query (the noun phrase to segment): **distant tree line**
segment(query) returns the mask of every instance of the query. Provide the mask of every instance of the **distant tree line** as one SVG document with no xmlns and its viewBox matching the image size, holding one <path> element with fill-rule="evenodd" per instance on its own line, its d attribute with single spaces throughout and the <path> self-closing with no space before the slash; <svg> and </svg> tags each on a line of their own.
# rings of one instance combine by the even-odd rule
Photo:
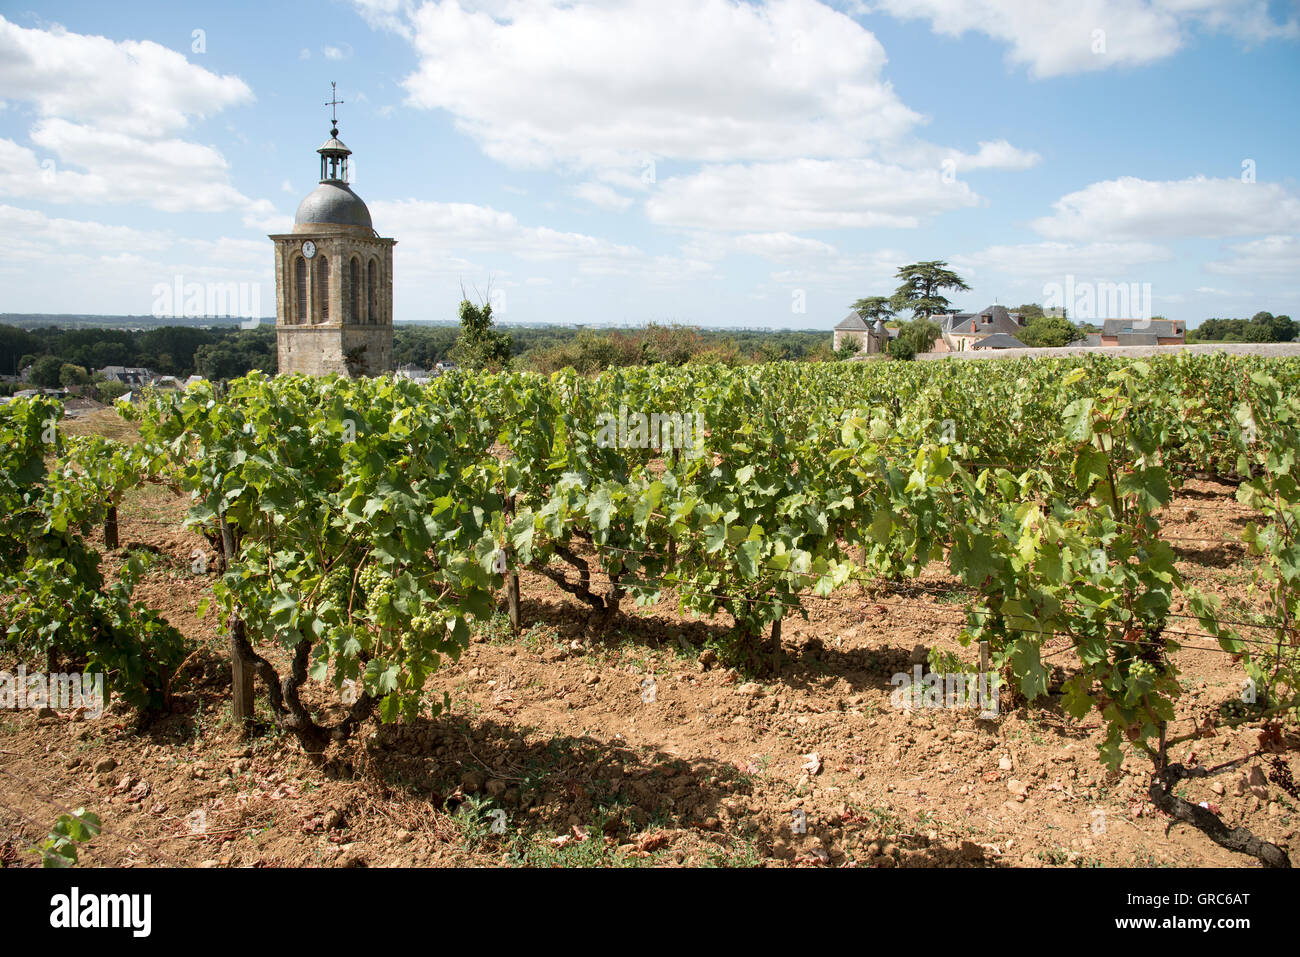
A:
<svg viewBox="0 0 1300 957">
<path fill-rule="evenodd" d="M 275 329 L 268 324 L 248 331 L 232 327 L 205 329 L 189 326 L 169 326 L 136 331 L 115 329 L 63 329 L 48 325 L 31 330 L 0 324 L 0 374 L 16 375 L 30 365 L 45 385 L 59 385 L 60 372 L 50 373 L 67 365 L 85 370 L 87 374 L 110 365 L 147 368 L 156 373 L 184 378 L 197 373 L 208 378 L 228 378 L 242 375 L 255 368 L 272 373 L 276 371 Z"/>
<path fill-rule="evenodd" d="M 428 369 L 448 360 L 469 367 L 501 367 L 506 364 L 547 373 L 569 365 L 588 373 L 620 365 L 699 362 L 740 363 L 831 358 L 825 331 L 702 330 L 692 326 L 655 324 L 635 329 L 595 329 L 575 326 L 513 327 L 503 333 L 492 319 L 490 305 L 472 306 L 462 312 L 462 325 L 398 325 L 394 331 L 394 363 Z M 30 384 L 46 387 L 94 387 L 111 399 L 114 387 L 102 387 L 95 371 L 111 365 L 143 368 L 184 379 L 195 373 L 212 380 L 230 380 L 257 369 L 272 375 L 277 371 L 275 331 L 270 323 L 252 329 L 175 326 L 136 330 L 100 328 L 64 329 L 46 325 L 29 330 L 0 323 L 0 374 L 15 376 L 30 367 Z"/>
<path fill-rule="evenodd" d="M 1194 329 L 1188 329 L 1187 341 L 1207 342 L 1211 341 L 1234 342 L 1294 342 L 1300 334 L 1300 324 L 1285 315 L 1276 315 L 1262 310 L 1249 319 L 1219 318 L 1206 319 Z"/>
</svg>

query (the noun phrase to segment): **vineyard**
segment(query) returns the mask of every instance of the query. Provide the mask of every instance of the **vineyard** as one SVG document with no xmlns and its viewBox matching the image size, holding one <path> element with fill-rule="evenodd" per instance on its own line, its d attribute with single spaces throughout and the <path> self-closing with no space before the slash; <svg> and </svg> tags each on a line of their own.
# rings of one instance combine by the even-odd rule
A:
<svg viewBox="0 0 1300 957">
<path fill-rule="evenodd" d="M 120 404 L 114 438 L 67 425 L 53 400 L 16 400 L 0 408 L 0 613 L 7 635 L 1 668 L 106 674 L 113 707 L 97 720 L 53 709 L 4 715 L 0 744 L 0 863 L 43 839 L 55 815 L 91 807 L 104 824 L 83 857 L 86 863 L 416 863 L 1187 864 L 1291 866 L 1300 797 L 1292 780 L 1300 699 L 1300 361 L 1216 354 L 1127 362 L 1095 356 L 1015 361 L 651 367 L 582 375 L 450 374 L 430 382 L 250 377 Z M 900 698 L 898 676 L 914 674 L 939 696 Z M 961 686 L 981 689 L 974 708 L 948 707 Z"/>
</svg>

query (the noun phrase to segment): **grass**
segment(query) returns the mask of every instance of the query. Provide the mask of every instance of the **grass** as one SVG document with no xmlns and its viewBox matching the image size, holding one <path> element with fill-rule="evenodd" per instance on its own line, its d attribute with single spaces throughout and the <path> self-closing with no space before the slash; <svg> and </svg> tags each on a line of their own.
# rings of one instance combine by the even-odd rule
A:
<svg viewBox="0 0 1300 957">
<path fill-rule="evenodd" d="M 128 443 L 138 442 L 140 438 L 139 430 L 137 424 L 124 421 L 114 408 L 103 408 L 75 418 L 66 418 L 59 423 L 60 430 L 71 435 L 98 435 L 108 439 Z"/>
</svg>

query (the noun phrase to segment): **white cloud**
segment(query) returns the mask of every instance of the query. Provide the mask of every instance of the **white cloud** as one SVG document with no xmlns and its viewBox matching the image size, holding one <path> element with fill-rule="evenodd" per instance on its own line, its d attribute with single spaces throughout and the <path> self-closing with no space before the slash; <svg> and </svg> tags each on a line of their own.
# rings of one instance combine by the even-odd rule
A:
<svg viewBox="0 0 1300 957">
<path fill-rule="evenodd" d="M 985 169 L 1023 170 L 1036 166 L 1041 160 L 1041 156 L 1035 152 L 1018 149 L 1002 138 L 996 141 L 980 141 L 978 151 L 974 155 L 957 153 L 954 157 L 958 171 Z"/>
<path fill-rule="evenodd" d="M 1215 274 L 1255 277 L 1274 277 L 1294 280 L 1300 277 L 1300 242 L 1295 235 L 1273 235 L 1229 246 L 1231 258 L 1207 262 L 1204 269 Z"/>
<path fill-rule="evenodd" d="M 1177 181 L 1152 181 L 1129 177 L 1099 182 L 1062 197 L 1053 204 L 1054 214 L 1033 221 L 1032 227 L 1043 235 L 1069 239 L 1114 240 L 1195 237 L 1212 238 L 1239 235 L 1288 232 L 1300 229 L 1300 198 L 1277 183 L 1244 183 L 1237 179 L 1214 179 L 1199 176 Z"/>
<path fill-rule="evenodd" d="M 783 232 L 776 233 L 752 233 L 736 237 L 735 247 L 740 252 L 780 261 L 797 260 L 820 257 L 832 257 L 837 255 L 835 247 L 824 242 Z"/>
<path fill-rule="evenodd" d="M 622 212 L 632 205 L 633 199 L 622 194 L 607 185 L 588 181 L 578 185 L 571 190 L 572 194 L 576 197 L 606 210 L 617 212 Z"/>
<path fill-rule="evenodd" d="M 219 76 L 188 62 L 183 55 L 151 42 L 122 41 L 73 33 L 57 26 L 47 30 L 21 28 L 0 17 L 0 87 L 7 98 L 32 104 L 40 118 L 30 130 L 29 139 L 45 156 L 11 139 L 0 139 L 0 162 L 7 173 L 0 181 L 0 195 L 64 203 L 137 204 L 168 212 L 239 211 L 248 224 L 260 225 L 276 217 L 270 201 L 249 199 L 231 184 L 228 163 L 217 149 L 173 136 L 196 118 L 253 100 L 251 91 L 238 76 Z"/>
<path fill-rule="evenodd" d="M 268 200 L 250 200 L 230 184 L 227 165 L 223 157 L 212 148 L 176 139 L 151 141 L 58 120 L 46 120 L 32 130 L 32 141 L 58 157 L 40 160 L 33 151 L 6 139 L 0 139 L 0 165 L 7 173 L 0 181 L 0 195 L 57 202 L 105 205 L 138 204 L 169 212 L 203 212 L 240 211 L 248 223 L 258 225 L 276 218 L 275 208 Z"/>
<path fill-rule="evenodd" d="M 887 59 L 877 38 L 848 17 L 812 0 L 775 0 L 753 5 L 732 0 L 623 0 L 591 5 L 555 5 L 525 0 L 502 3 L 496 16 L 446 0 L 425 4 L 411 15 L 411 31 L 421 65 L 404 82 L 412 105 L 448 110 L 490 156 L 513 165 L 603 167 L 639 172 L 646 157 L 707 161 L 858 155 L 866 146 L 905 135 L 922 118 L 902 104 L 881 73 Z M 390 19 L 401 8 L 393 4 L 363 4 L 363 11 Z"/>
<path fill-rule="evenodd" d="M 954 266 L 972 271 L 988 269 L 1011 276 L 1063 277 L 1069 274 L 1088 280 L 1125 274 L 1134 266 L 1169 261 L 1173 254 L 1165 247 L 1141 242 L 1076 244 L 1050 242 L 991 246 L 977 253 L 953 257 Z"/>
<path fill-rule="evenodd" d="M 94 221 L 53 217 L 36 210 L 0 205 L 0 274 L 8 295 L 7 307 L 15 311 L 85 311 L 139 314 L 150 312 L 154 287 L 161 283 L 171 285 L 179 275 L 186 282 L 245 282 L 258 288 L 263 313 L 274 310 L 274 282 L 271 258 L 265 242 L 227 237 L 211 239 L 179 238 L 170 232 L 138 229 Z M 93 290 L 93 303 L 85 298 L 87 288 Z M 77 282 L 69 283 L 67 277 L 75 274 Z"/>
<path fill-rule="evenodd" d="M 783 232 L 824 228 L 913 227 L 942 211 L 978 205 L 979 199 L 967 184 L 960 181 L 946 182 L 940 168 L 913 170 L 869 160 L 801 160 L 766 164 L 707 166 L 695 173 L 665 180 L 645 204 L 651 221 L 679 227 L 760 232 Z"/>
<path fill-rule="evenodd" d="M 1003 140 L 981 141 L 973 153 L 924 142 L 913 134 L 927 119 L 903 104 L 883 74 L 888 58 L 876 37 L 852 18 L 814 0 L 617 0 L 580 4 L 531 0 L 431 0 L 418 6 L 401 0 L 356 0 L 366 20 L 409 37 L 416 51 L 419 67 L 403 81 L 410 105 L 447 111 L 488 156 L 517 167 L 549 168 L 582 177 L 569 193 L 606 210 L 625 211 L 643 194 L 649 219 L 662 225 L 754 233 L 785 233 L 829 227 L 913 227 L 946 210 L 976 205 L 980 198 L 956 176 L 975 170 L 1032 168 L 1042 157 Z"/>
<path fill-rule="evenodd" d="M 1196 27 L 1229 34 L 1251 43 L 1276 38 L 1296 39 L 1300 34 L 1300 26 L 1294 17 L 1280 23 L 1270 17 L 1267 0 L 1073 0 L 1069 4 L 1045 3 L 1040 0 L 875 0 L 873 7 L 901 18 L 928 19 L 935 33 L 954 36 L 976 31 L 1008 44 L 1007 61 L 1027 67 L 1034 76 L 1043 77 L 1145 64 L 1170 56 L 1183 46 L 1189 29 Z"/>
<path fill-rule="evenodd" d="M 384 224 L 385 233 L 401 237 L 394 271 L 419 276 L 446 276 L 486 270 L 500 276 L 514 259 L 532 263 L 555 262 L 580 275 L 635 275 L 654 282 L 707 274 L 713 269 L 709 263 L 693 259 L 650 255 L 637 248 L 586 234 L 521 224 L 513 214 L 473 204 L 407 200 L 377 202 L 370 205 L 375 221 Z M 449 256 L 466 253 L 476 254 L 487 263 L 449 262 Z"/>
<path fill-rule="evenodd" d="M 190 116 L 204 116 L 253 100 L 252 91 L 237 75 L 219 76 L 187 61 L 183 55 L 151 41 L 113 41 L 104 37 L 70 33 L 60 27 L 44 30 L 22 28 L 0 16 L 0 87 L 6 98 L 33 103 L 41 115 L 85 122 L 137 136 L 157 137 L 187 126 Z"/>
<path fill-rule="evenodd" d="M 107 249 L 158 250 L 167 248 L 172 240 L 163 234 L 89 221 L 50 217 L 39 211 L 0 204 L 0 234 L 17 242 L 15 248 L 25 248 L 44 256 L 51 247 L 90 249 Z"/>
</svg>

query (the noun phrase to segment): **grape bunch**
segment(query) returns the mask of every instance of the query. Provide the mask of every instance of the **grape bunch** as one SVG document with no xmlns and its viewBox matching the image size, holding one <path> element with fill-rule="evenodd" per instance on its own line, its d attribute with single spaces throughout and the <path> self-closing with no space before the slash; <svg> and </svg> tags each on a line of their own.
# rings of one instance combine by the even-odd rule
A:
<svg viewBox="0 0 1300 957">
<path fill-rule="evenodd" d="M 349 605 L 349 600 L 352 589 L 352 580 L 351 569 L 342 563 L 337 563 L 324 578 L 319 592 L 322 603 L 327 600 L 331 602 L 345 612 Z"/>
<path fill-rule="evenodd" d="M 363 567 L 358 576 L 358 585 L 364 597 L 366 609 L 373 614 L 391 602 L 395 594 L 395 584 L 387 569 L 379 563 L 373 562 Z"/>
</svg>

